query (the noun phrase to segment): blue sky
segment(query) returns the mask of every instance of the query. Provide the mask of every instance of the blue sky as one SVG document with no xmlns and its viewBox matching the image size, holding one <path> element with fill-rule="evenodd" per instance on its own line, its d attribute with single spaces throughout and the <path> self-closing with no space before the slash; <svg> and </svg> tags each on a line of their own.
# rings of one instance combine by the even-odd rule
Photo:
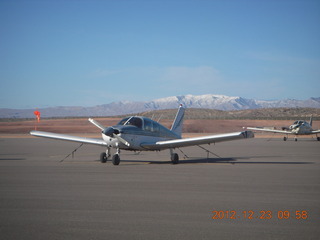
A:
<svg viewBox="0 0 320 240">
<path fill-rule="evenodd" d="M 320 96 L 320 0 L 268 0 L 264 1 L 236 0 L 198 0 L 194 1 L 170 0 L 104 1 L 48 0 L 38 1 L 0 0 L 0 107 L 17 108 L 30 108 L 52 106 L 91 106 L 124 100 L 133 101 L 151 100 L 164 97 L 189 94 L 197 95 L 206 94 L 218 94 L 268 100 L 290 98 L 303 99 Z"/>
</svg>

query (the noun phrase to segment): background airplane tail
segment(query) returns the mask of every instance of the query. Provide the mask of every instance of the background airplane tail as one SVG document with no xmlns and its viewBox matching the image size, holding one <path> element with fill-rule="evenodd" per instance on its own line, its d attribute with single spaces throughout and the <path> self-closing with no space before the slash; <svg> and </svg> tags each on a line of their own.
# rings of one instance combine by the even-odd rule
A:
<svg viewBox="0 0 320 240">
<path fill-rule="evenodd" d="M 180 106 L 177 113 L 172 126 L 171 128 L 171 132 L 172 131 L 178 135 L 180 137 L 181 137 L 183 124 L 183 121 L 185 110 L 181 104 Z"/>
<path fill-rule="evenodd" d="M 311 115 L 309 123 L 311 127 L 312 125 L 312 121 L 313 115 Z"/>
</svg>

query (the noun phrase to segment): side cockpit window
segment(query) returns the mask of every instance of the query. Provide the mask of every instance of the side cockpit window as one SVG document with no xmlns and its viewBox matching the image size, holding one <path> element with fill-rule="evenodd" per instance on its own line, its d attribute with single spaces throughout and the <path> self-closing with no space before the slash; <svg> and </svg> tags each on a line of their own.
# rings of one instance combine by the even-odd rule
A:
<svg viewBox="0 0 320 240">
<path fill-rule="evenodd" d="M 144 120 L 144 130 L 149 131 L 153 131 L 153 122 L 150 120 L 146 118 Z"/>
</svg>

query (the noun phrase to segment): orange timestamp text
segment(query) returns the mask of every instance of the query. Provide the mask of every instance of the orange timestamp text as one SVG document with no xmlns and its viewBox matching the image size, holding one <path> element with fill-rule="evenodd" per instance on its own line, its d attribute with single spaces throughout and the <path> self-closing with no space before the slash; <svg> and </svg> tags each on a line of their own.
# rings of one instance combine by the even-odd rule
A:
<svg viewBox="0 0 320 240">
<path fill-rule="evenodd" d="M 250 210 L 239 211 L 233 210 L 225 210 L 227 211 L 219 210 L 215 210 L 210 213 L 212 213 L 212 217 L 210 217 L 214 220 L 225 219 L 250 219 L 248 220 L 255 219 L 268 220 L 273 218 L 281 220 L 286 219 L 291 219 L 304 220 L 308 219 L 308 211 L 304 210 L 288 211 L 290 210 L 281 210 L 277 211 L 263 210 L 256 211 Z"/>
</svg>

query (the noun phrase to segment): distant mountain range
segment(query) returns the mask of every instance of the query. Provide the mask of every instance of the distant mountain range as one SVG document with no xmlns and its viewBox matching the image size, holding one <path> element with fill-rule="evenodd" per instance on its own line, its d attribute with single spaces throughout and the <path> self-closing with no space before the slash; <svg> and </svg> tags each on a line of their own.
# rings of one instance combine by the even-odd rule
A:
<svg viewBox="0 0 320 240">
<path fill-rule="evenodd" d="M 150 101 L 140 102 L 123 101 L 89 107 L 81 107 L 69 106 L 42 108 L 37 110 L 41 112 L 41 117 L 65 117 L 98 116 L 109 116 L 122 115 L 162 109 L 175 109 L 181 104 L 187 108 L 198 108 L 215 109 L 228 111 L 233 110 L 240 110 L 266 108 L 320 108 L 320 97 L 303 100 L 287 99 L 283 100 L 267 101 L 248 99 L 240 97 L 234 97 L 219 95 L 208 94 L 206 95 L 192 95 L 176 96 L 158 99 Z M 33 118 L 35 109 L 14 109 L 0 108 L 0 118 Z"/>
</svg>

